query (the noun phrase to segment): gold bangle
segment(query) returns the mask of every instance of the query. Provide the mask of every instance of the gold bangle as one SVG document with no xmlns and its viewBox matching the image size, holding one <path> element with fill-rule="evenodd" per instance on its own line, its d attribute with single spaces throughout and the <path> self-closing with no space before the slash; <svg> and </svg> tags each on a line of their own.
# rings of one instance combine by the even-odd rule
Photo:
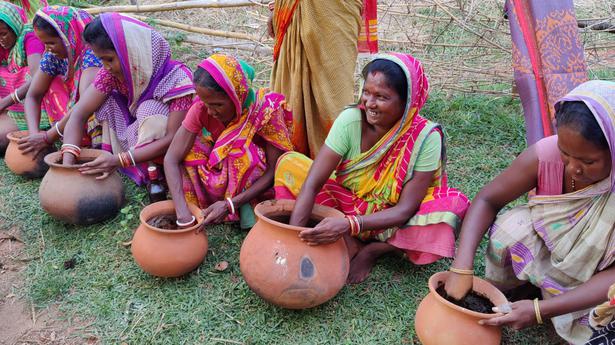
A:
<svg viewBox="0 0 615 345">
<path fill-rule="evenodd" d="M 538 324 L 543 324 L 543 321 L 540 313 L 539 304 L 539 300 L 540 299 L 536 298 L 534 300 L 534 309 L 536 317 L 536 320 Z"/>
<path fill-rule="evenodd" d="M 451 272 L 463 275 L 474 275 L 474 271 L 471 269 L 459 269 L 454 267 L 450 267 L 449 270 Z"/>
</svg>

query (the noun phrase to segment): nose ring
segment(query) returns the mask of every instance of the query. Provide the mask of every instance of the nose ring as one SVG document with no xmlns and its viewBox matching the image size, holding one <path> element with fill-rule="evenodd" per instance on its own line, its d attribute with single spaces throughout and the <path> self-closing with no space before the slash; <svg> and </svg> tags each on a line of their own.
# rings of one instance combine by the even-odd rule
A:
<svg viewBox="0 0 615 345">
<path fill-rule="evenodd" d="M 576 172 L 576 174 L 581 174 L 581 170 L 579 169 L 577 169 Z"/>
</svg>

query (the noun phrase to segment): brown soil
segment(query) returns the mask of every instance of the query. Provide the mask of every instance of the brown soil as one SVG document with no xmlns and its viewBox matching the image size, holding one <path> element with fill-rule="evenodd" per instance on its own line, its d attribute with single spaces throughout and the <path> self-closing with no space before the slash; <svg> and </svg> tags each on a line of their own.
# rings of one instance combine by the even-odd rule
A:
<svg viewBox="0 0 615 345">
<path fill-rule="evenodd" d="M 150 226 L 166 230 L 176 230 L 179 228 L 176 224 L 176 219 L 177 221 L 176 215 L 172 214 L 174 215 L 163 215 L 155 216 L 149 219 L 147 222 Z"/>
<path fill-rule="evenodd" d="M 492 309 L 494 305 L 490 300 L 483 296 L 473 291 L 469 292 L 463 299 L 464 300 L 459 301 L 447 295 L 443 285 L 440 285 L 436 290 L 441 296 L 450 302 L 463 308 L 471 310 L 476 312 L 489 314 L 494 313 Z"/>
<path fill-rule="evenodd" d="M 68 327 L 68 321 L 59 322 L 60 319 L 67 318 L 53 306 L 40 310 L 33 308 L 32 304 L 23 297 L 24 285 L 22 274 L 28 261 L 23 250 L 25 245 L 20 238 L 18 232 L 15 228 L 8 229 L 0 222 L 0 344 L 98 344 L 98 338 L 94 336 L 82 335 L 87 332 L 87 325 L 82 324 L 76 320 L 71 320 Z"/>
<path fill-rule="evenodd" d="M 268 218 L 275 221 L 286 224 L 289 224 L 290 220 L 290 215 L 277 215 L 273 216 L 269 216 Z M 316 219 L 310 218 L 306 227 L 311 228 L 315 227 L 321 220 L 320 219 Z"/>
</svg>

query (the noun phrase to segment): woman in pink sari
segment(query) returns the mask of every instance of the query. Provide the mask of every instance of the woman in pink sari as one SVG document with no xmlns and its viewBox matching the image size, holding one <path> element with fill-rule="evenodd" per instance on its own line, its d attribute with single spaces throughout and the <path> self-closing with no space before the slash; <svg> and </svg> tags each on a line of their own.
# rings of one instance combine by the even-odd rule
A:
<svg viewBox="0 0 615 345">
<path fill-rule="evenodd" d="M 205 224 L 241 220 L 241 228 L 248 228 L 255 224 L 251 204 L 272 187 L 275 162 L 282 153 L 293 149 L 289 132 L 292 116 L 284 107 L 285 99 L 283 95 L 263 89 L 256 91 L 251 88 L 254 72 L 251 66 L 231 56 L 215 54 L 200 63 L 195 74 L 195 82 L 198 101 L 193 105 L 177 133 L 165 157 L 164 166 L 167 180 L 176 208 L 178 226 L 190 226 L 195 221 L 188 209 L 187 203 L 193 203 L 205 209 Z"/>
</svg>

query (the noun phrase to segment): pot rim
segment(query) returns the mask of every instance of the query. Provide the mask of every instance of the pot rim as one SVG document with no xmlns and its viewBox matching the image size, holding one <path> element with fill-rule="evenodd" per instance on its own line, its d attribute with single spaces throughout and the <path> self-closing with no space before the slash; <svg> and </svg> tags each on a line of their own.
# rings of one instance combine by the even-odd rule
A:
<svg viewBox="0 0 615 345">
<path fill-rule="evenodd" d="M 44 158 L 45 163 L 51 167 L 63 169 L 77 169 L 81 167 L 83 163 L 67 165 L 62 164 L 57 162 L 62 159 L 62 155 L 61 151 L 56 151 L 46 155 Z M 79 158 L 91 158 L 95 159 L 103 153 L 101 152 L 107 152 L 107 151 L 95 149 L 91 149 L 81 148 L 81 154 Z"/>
<path fill-rule="evenodd" d="M 298 231 L 298 232 L 312 228 L 306 227 L 295 226 L 273 220 L 267 217 L 264 213 L 264 209 L 268 207 L 273 207 L 280 203 L 283 209 L 285 206 L 290 208 L 290 212 L 292 213 L 292 209 L 294 208 L 295 200 L 287 199 L 275 199 L 263 201 L 255 206 L 254 212 L 258 219 L 268 223 L 275 226 L 288 230 Z M 340 218 L 345 216 L 342 212 L 334 208 L 327 206 L 315 204 L 312 213 L 313 216 L 315 210 L 319 211 L 324 212 L 328 211 L 338 215 Z"/>
<path fill-rule="evenodd" d="M 448 307 L 473 317 L 481 319 L 488 319 L 504 315 L 503 313 L 492 313 L 490 314 L 473 311 L 456 305 L 442 297 L 436 290 L 438 282 L 444 281 L 451 273 L 447 271 L 442 271 L 434 274 L 429 278 L 428 285 L 430 293 L 441 303 Z M 507 301 L 506 298 L 502 292 L 490 283 L 485 280 L 475 276 L 473 276 L 473 287 L 479 281 L 489 285 L 492 294 L 486 296 L 494 305 L 493 297 L 500 297 Z"/>
<path fill-rule="evenodd" d="M 28 131 L 26 130 L 18 130 L 16 131 L 10 132 L 6 134 L 7 139 L 9 139 L 9 141 L 16 142 L 20 139 L 23 137 L 18 137 L 15 135 L 20 134 L 28 135 Z"/>
<path fill-rule="evenodd" d="M 189 232 L 193 231 L 203 226 L 204 217 L 202 215 L 201 209 L 194 204 L 188 203 L 188 206 L 191 212 L 195 216 L 197 223 L 189 228 L 181 229 L 169 230 L 155 227 L 150 225 L 145 218 L 145 214 L 148 210 L 159 206 L 165 204 L 170 204 L 174 209 L 174 204 L 172 200 L 163 200 L 146 206 L 141 210 L 139 215 L 140 223 L 150 230 L 162 233 L 168 233 L 177 234 Z"/>
</svg>

